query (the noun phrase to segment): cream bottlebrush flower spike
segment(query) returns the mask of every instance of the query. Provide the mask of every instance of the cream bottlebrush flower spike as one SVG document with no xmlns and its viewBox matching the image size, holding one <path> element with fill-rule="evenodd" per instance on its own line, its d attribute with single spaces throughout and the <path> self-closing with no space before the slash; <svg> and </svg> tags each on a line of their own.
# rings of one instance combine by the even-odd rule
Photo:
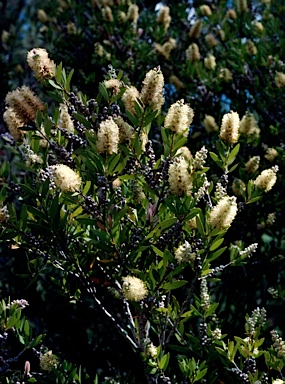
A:
<svg viewBox="0 0 285 384">
<path fill-rule="evenodd" d="M 185 53 L 186 53 L 186 59 L 191 62 L 194 62 L 200 60 L 200 54 L 199 47 L 196 43 L 192 43 L 187 49 Z"/>
<path fill-rule="evenodd" d="M 123 296 L 128 300 L 138 302 L 142 300 L 147 297 L 148 293 L 148 290 L 144 281 L 136 277 L 131 276 L 127 276 L 123 278 L 122 291 Z"/>
<path fill-rule="evenodd" d="M 61 164 L 57 164 L 59 165 L 52 166 L 50 167 L 51 171 L 52 180 L 56 185 L 62 192 L 75 192 L 79 190 L 82 182 L 81 177 L 75 172 L 70 168 L 68 166 Z"/>
<path fill-rule="evenodd" d="M 246 172 L 249 174 L 256 172 L 259 167 L 260 161 L 260 156 L 255 156 L 251 158 L 246 162 L 245 167 Z"/>
<path fill-rule="evenodd" d="M 205 115 L 203 122 L 205 129 L 208 133 L 218 131 L 219 129 L 218 125 L 217 124 L 214 117 L 210 115 Z"/>
<path fill-rule="evenodd" d="M 13 109 L 18 119 L 22 121 L 25 125 L 35 120 L 37 111 L 42 111 L 44 109 L 44 105 L 36 95 L 27 86 L 23 86 L 11 92 L 6 95 L 5 102 L 9 107 Z"/>
<path fill-rule="evenodd" d="M 242 117 L 240 124 L 240 133 L 246 137 L 253 136 L 259 136 L 260 130 L 257 125 L 257 122 L 253 114 L 248 112 Z"/>
<path fill-rule="evenodd" d="M 7 108 L 4 113 L 3 116 L 4 121 L 6 124 L 8 128 L 10 134 L 14 139 L 15 141 L 19 141 L 22 137 L 22 133 L 20 129 L 18 129 L 24 125 L 24 123 L 18 116 L 15 112 L 13 108 Z"/>
<path fill-rule="evenodd" d="M 128 86 L 125 91 L 122 97 L 122 100 L 124 104 L 126 109 L 134 115 L 136 114 L 135 108 L 134 106 L 135 100 L 136 102 L 139 97 L 139 92 L 136 87 L 132 86 Z"/>
<path fill-rule="evenodd" d="M 277 181 L 277 177 L 276 173 L 278 172 L 278 166 L 275 166 L 271 168 L 263 171 L 261 173 L 256 179 L 254 182 L 254 183 L 258 189 L 264 189 L 264 190 L 266 193 L 270 191 L 276 182 Z"/>
<path fill-rule="evenodd" d="M 68 111 L 67 105 L 63 104 L 60 104 L 60 114 L 58 122 L 58 126 L 61 128 L 66 129 L 69 133 L 73 133 L 74 131 L 74 124 Z"/>
<path fill-rule="evenodd" d="M 204 58 L 204 65 L 207 69 L 212 70 L 214 70 L 216 66 L 216 59 L 214 55 L 210 54 L 208 54 L 207 57 Z"/>
<path fill-rule="evenodd" d="M 153 111 L 157 110 L 160 111 L 162 106 L 164 103 L 163 89 L 164 85 L 164 78 L 159 66 L 151 70 L 147 73 L 145 78 L 143 82 L 143 86 L 140 94 L 140 98 L 144 105 L 149 106 Z"/>
<path fill-rule="evenodd" d="M 229 144 L 233 144 L 237 142 L 239 137 L 239 129 L 240 121 L 238 113 L 236 112 L 231 111 L 230 113 L 224 115 L 222 121 L 220 133 L 220 137 L 225 143 Z"/>
<path fill-rule="evenodd" d="M 159 12 L 156 19 L 156 22 L 159 23 L 163 24 L 165 32 L 169 27 L 171 22 L 170 10 L 171 9 L 167 6 L 162 5 L 159 10 Z"/>
<path fill-rule="evenodd" d="M 211 210 L 209 218 L 209 224 L 213 227 L 219 229 L 225 229 L 229 227 L 232 223 L 236 215 L 238 210 L 236 201 L 236 197 L 232 196 L 233 197 L 226 196 L 219 200 L 219 201 L 217 205 Z"/>
<path fill-rule="evenodd" d="M 184 104 L 184 99 L 178 101 L 170 106 L 169 110 L 165 118 L 164 124 L 165 128 L 168 128 L 178 134 L 183 134 L 183 136 L 187 137 L 189 133 L 189 128 L 193 120 L 194 112 L 192 108 L 188 104 Z"/>
<path fill-rule="evenodd" d="M 98 152 L 101 153 L 106 151 L 109 154 L 117 153 L 118 151 L 119 135 L 119 128 L 117 124 L 115 123 L 113 119 L 109 119 L 100 123 L 100 124 L 97 136 L 97 142 L 96 144 Z"/>
<path fill-rule="evenodd" d="M 190 195 L 192 190 L 192 183 L 191 176 L 188 170 L 189 164 L 187 160 L 183 156 L 179 156 L 174 159 L 174 163 L 169 166 L 169 180 L 170 188 L 171 192 L 175 194 L 181 196 L 184 192 L 186 195 Z"/>
<path fill-rule="evenodd" d="M 27 60 L 28 64 L 33 71 L 34 71 L 34 75 L 37 80 L 42 81 L 45 79 L 49 79 L 55 76 L 55 63 L 49 58 L 48 53 L 45 49 L 39 48 L 34 48 L 28 52 L 27 55 Z"/>
</svg>

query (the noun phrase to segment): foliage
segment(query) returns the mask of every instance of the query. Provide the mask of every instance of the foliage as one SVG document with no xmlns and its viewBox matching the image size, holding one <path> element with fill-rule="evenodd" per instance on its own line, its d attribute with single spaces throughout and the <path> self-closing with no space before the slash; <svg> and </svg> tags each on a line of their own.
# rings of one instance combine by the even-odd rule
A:
<svg viewBox="0 0 285 384">
<path fill-rule="evenodd" d="M 98 1 L 90 3 L 61 1 L 59 8 L 51 1 L 39 15 L 44 26 L 41 30 L 45 47 L 53 47 L 48 52 L 57 65 L 45 60 L 44 72 L 35 74 L 48 103 L 33 111 L 35 118 L 25 121 L 36 103 L 17 105 L 17 114 L 25 124 L 16 127 L 18 137 L 4 135 L 4 148 L 8 161 L 3 162 L 0 172 L 2 182 L 0 222 L 3 248 L 27 255 L 29 269 L 22 277 L 49 288 L 39 288 L 43 297 L 50 287 L 77 309 L 79 317 L 86 313 L 86 328 L 89 360 L 100 346 L 101 333 L 113 329 L 117 356 L 127 355 L 131 364 L 116 366 L 114 356 L 109 369 L 99 364 L 91 368 L 83 365 L 84 380 L 104 382 L 181 383 L 232 381 L 244 383 L 267 383 L 282 377 L 284 361 L 282 329 L 277 333 L 271 329 L 282 324 L 284 228 L 276 223 L 283 209 L 283 120 L 284 64 L 281 60 L 283 53 L 282 5 L 274 4 L 237 2 L 236 10 L 226 8 L 225 2 L 213 2 L 212 9 L 198 6 L 192 15 L 190 6 L 182 2 L 170 8 L 171 24 L 157 22 L 157 15 L 144 5 L 138 18 L 128 2 L 116 2 L 109 8 Z M 19 306 L 6 317 L 6 303 L 2 302 L 2 332 L 12 331 L 26 348 L 34 348 L 28 320 L 20 320 Z M 37 382 L 81 382 L 81 370 L 64 360 L 45 375 L 31 373 L 28 379 Z M 21 372 L 10 370 L 13 359 L 4 357 L 5 367 L 1 375 L 11 381 Z M 5 100 L 9 108 L 15 106 L 14 100 L 27 91 L 21 88 Z M 41 60 L 42 51 L 37 51 L 33 60 Z M 9 326 L 10 318 L 15 320 L 14 331 Z M 50 309 L 54 305 L 43 299 Z"/>
</svg>

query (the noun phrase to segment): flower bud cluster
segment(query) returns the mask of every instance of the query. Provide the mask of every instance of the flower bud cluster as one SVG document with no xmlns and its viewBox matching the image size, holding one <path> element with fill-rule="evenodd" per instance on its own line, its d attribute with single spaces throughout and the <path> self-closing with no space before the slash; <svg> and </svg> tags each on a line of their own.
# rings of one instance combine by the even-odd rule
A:
<svg viewBox="0 0 285 384">
<path fill-rule="evenodd" d="M 157 346 L 156 348 L 152 342 L 149 342 L 145 347 L 145 353 L 146 357 L 153 358 L 153 359 L 157 357 Z"/>
<path fill-rule="evenodd" d="M 221 329 L 217 328 L 216 329 L 212 331 L 212 335 L 213 339 L 218 340 L 220 340 L 222 335 Z"/>
<path fill-rule="evenodd" d="M 277 331 L 273 330 L 269 333 L 271 333 L 271 337 L 273 342 L 273 347 L 276 352 L 278 357 L 281 358 L 285 359 L 285 343 L 279 335 Z"/>
<path fill-rule="evenodd" d="M 255 45 L 253 41 L 249 40 L 248 42 L 247 40 L 246 46 L 246 50 L 247 54 L 252 55 L 250 56 L 254 56 L 256 55 L 258 51 L 256 46 Z"/>
<path fill-rule="evenodd" d="M 278 290 L 273 287 L 269 287 L 267 291 L 268 291 L 268 292 L 274 299 L 278 299 L 279 298 L 279 294 Z"/>
<path fill-rule="evenodd" d="M 26 161 L 26 165 L 29 166 L 32 164 L 41 164 L 43 163 L 43 159 L 38 155 L 37 156 L 27 143 L 24 143 L 21 147 L 24 157 Z"/>
<path fill-rule="evenodd" d="M 9 215 L 8 210 L 6 206 L 4 206 L 0 208 L 0 224 L 3 224 L 9 220 Z"/>
<path fill-rule="evenodd" d="M 265 308 L 261 308 L 261 310 L 258 306 L 254 311 L 253 309 L 251 316 L 247 318 L 246 322 L 245 327 L 247 334 L 252 335 L 254 334 L 257 327 L 262 327 L 265 325 L 266 321 L 266 312 Z"/>
<path fill-rule="evenodd" d="M 203 16 L 210 16 L 212 15 L 212 11 L 210 7 L 209 6 L 204 4 L 205 5 L 201 5 L 200 8 L 200 10 Z"/>
<path fill-rule="evenodd" d="M 129 20 L 133 22 L 135 24 L 137 24 L 137 21 L 139 17 L 139 7 L 135 4 L 130 4 L 127 13 L 127 20 Z"/>
<path fill-rule="evenodd" d="M 206 279 L 201 279 L 201 284 L 200 288 L 201 292 L 200 294 L 201 300 L 201 306 L 204 312 L 206 312 L 209 308 L 211 303 L 210 302 L 210 296 L 208 292 L 207 281 Z"/>
<path fill-rule="evenodd" d="M 16 305 L 19 309 L 23 309 L 28 306 L 29 306 L 29 304 L 27 300 L 23 299 L 15 299 L 17 300 L 13 300 L 11 303 L 6 305 L 6 308 L 9 309 L 14 305 L 16 304 Z"/>
<path fill-rule="evenodd" d="M 55 368 L 58 362 L 58 360 L 56 356 L 52 354 L 52 350 L 40 355 L 40 368 L 45 371 L 50 371 L 54 368 Z"/>
<path fill-rule="evenodd" d="M 266 224 L 270 226 L 273 225 L 276 220 L 276 212 L 272 212 L 274 213 L 269 213 L 266 220 Z"/>
<path fill-rule="evenodd" d="M 134 137 L 134 130 L 132 126 L 124 121 L 124 119 L 120 116 L 116 117 L 114 117 L 114 121 L 117 125 L 119 128 L 119 142 L 122 143 L 129 141 Z"/>
<path fill-rule="evenodd" d="M 208 189 L 210 186 L 210 182 L 208 181 L 206 175 L 204 178 L 204 182 L 203 184 L 198 190 L 195 194 L 194 196 L 197 202 L 198 202 L 208 193 Z"/>
<path fill-rule="evenodd" d="M 250 258 L 255 251 L 256 253 L 256 251 L 258 247 L 258 243 L 254 243 L 252 244 L 247 247 L 242 251 L 239 252 L 241 256 L 244 256 Z"/>
<path fill-rule="evenodd" d="M 69 132 L 67 133 L 73 133 L 74 131 L 74 124 L 69 113 L 68 114 L 68 109 L 67 105 L 63 104 L 60 104 L 60 114 L 58 122 L 58 126 L 61 128 L 65 129 Z"/>
<path fill-rule="evenodd" d="M 216 185 L 215 198 L 216 196 L 217 200 L 219 200 L 227 195 L 226 187 L 223 186 L 222 183 L 218 182 Z"/>
<path fill-rule="evenodd" d="M 196 170 L 202 169 L 206 162 L 208 151 L 205 147 L 204 145 L 199 151 L 197 151 L 193 160 L 193 168 Z"/>
</svg>

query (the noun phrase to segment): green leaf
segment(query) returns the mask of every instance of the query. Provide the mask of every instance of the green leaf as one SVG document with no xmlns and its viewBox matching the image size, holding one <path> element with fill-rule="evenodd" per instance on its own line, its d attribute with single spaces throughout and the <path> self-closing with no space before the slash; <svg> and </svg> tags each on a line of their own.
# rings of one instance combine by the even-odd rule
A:
<svg viewBox="0 0 285 384">
<path fill-rule="evenodd" d="M 209 152 L 210 156 L 213 160 L 219 167 L 223 168 L 223 163 L 219 158 L 214 152 Z"/>
<path fill-rule="evenodd" d="M 60 103 L 63 103 L 63 98 L 59 95 L 56 93 L 52 91 L 47 91 L 48 95 L 50 96 L 56 101 Z"/>
<path fill-rule="evenodd" d="M 32 206 L 28 205 L 25 207 L 27 207 L 27 211 L 31 213 L 34 217 L 39 217 L 37 218 L 45 219 L 45 217 L 46 217 L 44 212 Z"/>
<path fill-rule="evenodd" d="M 194 208 L 192 209 L 191 209 L 189 214 L 185 217 L 184 222 L 186 222 L 190 220 L 200 213 L 201 211 L 201 209 L 199 208 Z"/>
<path fill-rule="evenodd" d="M 67 92 L 71 91 L 70 90 L 70 85 L 71 79 L 73 75 L 74 71 L 74 69 L 72 69 L 69 74 L 66 81 L 65 87 Z"/>
<path fill-rule="evenodd" d="M 147 116 L 142 125 L 142 127 L 146 127 L 155 117 L 157 113 L 157 109 L 156 111 L 154 111 L 149 115 Z"/>
<path fill-rule="evenodd" d="M 198 381 L 207 373 L 207 368 L 206 368 L 201 371 L 198 370 L 196 374 L 193 382 L 197 382 Z"/>
<path fill-rule="evenodd" d="M 238 343 L 242 345 L 246 345 L 248 343 L 246 341 L 241 338 L 237 336 L 234 336 L 234 338 L 236 341 Z"/>
<path fill-rule="evenodd" d="M 113 172 L 120 160 L 121 156 L 121 154 L 120 153 L 113 155 L 113 158 L 112 156 L 108 165 L 108 170 L 110 175 L 112 175 Z"/>
<path fill-rule="evenodd" d="M 215 303 L 211 304 L 209 308 L 207 310 L 205 314 L 205 317 L 208 317 L 212 315 L 219 305 L 219 303 Z"/>
<path fill-rule="evenodd" d="M 21 316 L 21 312 L 20 311 L 16 311 L 8 320 L 6 327 L 7 330 L 15 326 L 16 326 L 16 325 L 19 321 Z"/>
<path fill-rule="evenodd" d="M 158 365 L 161 370 L 164 371 L 166 370 L 169 362 L 170 357 L 170 353 L 169 352 L 165 355 L 164 355 L 160 361 L 158 361 Z"/>
<path fill-rule="evenodd" d="M 201 220 L 200 215 L 197 215 L 196 217 L 196 221 L 198 232 L 199 230 L 200 235 L 204 237 L 205 235 L 205 233 L 203 225 Z"/>
<path fill-rule="evenodd" d="M 134 126 L 137 126 L 139 121 L 137 117 L 135 117 L 132 113 L 127 110 L 126 109 L 126 114 L 128 118 Z"/>
<path fill-rule="evenodd" d="M 27 336 L 31 335 L 30 334 L 30 327 L 29 323 L 27 319 L 25 319 L 24 326 L 24 331 Z"/>
<path fill-rule="evenodd" d="M 41 126 L 41 125 L 43 121 L 43 115 L 41 111 L 39 109 L 36 114 L 36 122 L 37 128 L 39 128 L 40 130 Z"/>
<path fill-rule="evenodd" d="M 30 348 L 32 348 L 39 344 L 45 336 L 46 335 L 42 334 L 38 336 L 27 346 Z"/>
<path fill-rule="evenodd" d="M 227 160 L 227 165 L 231 165 L 235 159 L 238 153 L 240 148 L 240 144 L 238 143 L 233 149 L 230 154 Z"/>
<path fill-rule="evenodd" d="M 91 185 L 91 181 L 89 180 L 87 180 L 85 185 L 83 191 L 82 190 L 83 195 L 86 195 L 90 189 Z"/>
<path fill-rule="evenodd" d="M 85 127 L 90 128 L 91 128 L 91 123 L 83 116 L 79 114 L 74 112 L 73 115 L 73 117 L 85 126 Z"/>
<path fill-rule="evenodd" d="M 99 90 L 102 95 L 107 102 L 109 101 L 109 96 L 107 90 L 104 85 L 103 83 L 99 83 Z"/>
<path fill-rule="evenodd" d="M 86 218 L 78 218 L 77 216 L 76 221 L 77 221 L 81 224 L 95 226 L 97 225 L 97 221 L 96 219 Z"/>
<path fill-rule="evenodd" d="M 212 244 L 210 248 L 210 251 L 214 251 L 216 249 L 223 243 L 224 239 L 224 238 L 220 239 L 219 239 Z"/>
<path fill-rule="evenodd" d="M 58 83 L 61 83 L 62 67 L 62 62 L 56 67 L 56 71 L 55 78 Z"/>
<path fill-rule="evenodd" d="M 240 164 L 235 164 L 235 165 L 231 167 L 228 171 L 228 173 L 233 172 L 239 165 Z"/>
<path fill-rule="evenodd" d="M 221 348 L 219 347 L 215 347 L 216 350 L 222 355 L 227 358 L 227 352 Z"/>
<path fill-rule="evenodd" d="M 177 218 L 175 217 L 173 218 L 168 219 L 164 220 L 161 224 L 160 222 L 160 226 L 161 230 L 166 230 L 164 229 L 168 228 L 177 222 Z"/>
<path fill-rule="evenodd" d="M 211 262 L 219 257 L 227 248 L 228 247 L 224 247 L 220 249 L 215 252 L 208 260 L 208 262 Z"/>
<path fill-rule="evenodd" d="M 260 200 L 262 197 L 263 196 L 257 196 L 255 197 L 254 197 L 248 201 L 247 200 L 246 204 L 250 204 Z"/>
<path fill-rule="evenodd" d="M 56 89 L 62 90 L 62 88 L 53 81 L 55 80 L 49 79 L 48 81 L 50 85 Z"/>
<path fill-rule="evenodd" d="M 162 285 L 162 288 L 166 290 L 178 289 L 179 288 L 187 284 L 189 282 L 186 280 L 177 280 L 179 281 L 175 281 L 171 283 L 169 282 Z"/>
<path fill-rule="evenodd" d="M 151 247 L 157 255 L 158 255 L 163 258 L 164 254 L 165 253 L 154 246 L 152 244 Z"/>
</svg>

